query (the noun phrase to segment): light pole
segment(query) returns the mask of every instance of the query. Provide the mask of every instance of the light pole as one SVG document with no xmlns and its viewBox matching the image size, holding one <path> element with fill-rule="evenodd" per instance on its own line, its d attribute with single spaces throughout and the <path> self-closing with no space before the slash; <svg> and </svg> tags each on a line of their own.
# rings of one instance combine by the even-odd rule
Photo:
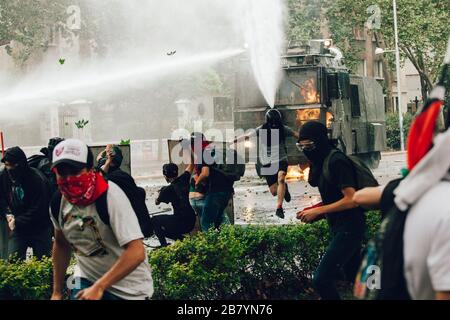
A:
<svg viewBox="0 0 450 320">
<path fill-rule="evenodd" d="M 396 0 L 393 0 L 394 25 L 395 43 L 396 66 L 397 80 L 398 106 L 399 119 L 401 147 L 401 152 L 405 150 L 404 142 L 403 123 L 403 117 L 401 108 L 402 106 L 402 94 L 401 90 L 400 67 L 400 55 L 398 45 L 398 36 L 397 19 Z"/>
<path fill-rule="evenodd" d="M 375 53 L 376 55 L 385 53 L 390 52 L 395 52 L 396 60 L 396 65 L 397 87 L 398 101 L 397 106 L 399 117 L 400 140 L 401 150 L 404 151 L 405 149 L 404 141 L 403 124 L 403 116 L 401 107 L 402 105 L 402 96 L 401 92 L 400 73 L 400 56 L 398 44 L 398 36 L 397 19 L 396 0 L 393 0 L 394 27 L 395 43 L 395 50 L 385 50 L 381 48 L 376 48 Z"/>
</svg>

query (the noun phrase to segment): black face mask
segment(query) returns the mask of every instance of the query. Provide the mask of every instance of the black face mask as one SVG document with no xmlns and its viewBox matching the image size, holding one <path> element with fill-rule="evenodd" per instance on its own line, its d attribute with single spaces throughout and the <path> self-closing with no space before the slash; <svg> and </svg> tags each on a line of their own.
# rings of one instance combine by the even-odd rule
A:
<svg viewBox="0 0 450 320">
<path fill-rule="evenodd" d="M 308 159 L 308 160 L 314 164 L 322 164 L 325 158 L 327 157 L 331 150 L 331 147 L 326 145 L 327 146 L 318 146 L 313 150 L 309 150 L 311 151 L 304 150 L 303 152 Z"/>
<path fill-rule="evenodd" d="M 325 158 L 328 156 L 332 149 L 332 147 L 328 139 L 327 128 L 323 124 L 316 121 L 309 121 L 302 126 L 299 133 L 299 141 L 306 140 L 310 140 L 314 142 L 314 149 L 310 150 L 303 150 L 303 152 L 310 162 L 317 166 L 317 164 L 321 166 Z"/>
<path fill-rule="evenodd" d="M 15 167 L 17 168 L 7 169 L 7 172 L 10 178 L 13 183 L 20 183 L 23 179 L 23 170 L 19 167 Z"/>
</svg>

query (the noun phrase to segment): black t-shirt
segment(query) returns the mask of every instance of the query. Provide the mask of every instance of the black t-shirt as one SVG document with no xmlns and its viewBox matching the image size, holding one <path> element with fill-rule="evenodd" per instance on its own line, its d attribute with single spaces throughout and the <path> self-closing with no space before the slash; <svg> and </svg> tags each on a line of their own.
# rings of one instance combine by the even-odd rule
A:
<svg viewBox="0 0 450 320">
<path fill-rule="evenodd" d="M 190 173 L 186 171 L 169 185 L 162 188 L 159 194 L 158 199 L 159 202 L 167 203 L 171 203 L 174 211 L 174 215 L 182 217 L 195 217 L 195 213 L 190 204 L 188 195 L 189 193 L 189 186 L 191 175 Z"/>
<path fill-rule="evenodd" d="M 327 181 L 322 173 L 319 179 L 319 191 L 321 195 L 323 204 L 326 205 L 339 201 L 344 197 L 342 193 L 342 189 L 349 187 L 357 188 L 356 174 L 351 162 L 341 151 L 332 155 L 329 161 L 329 170 L 331 177 L 331 181 Z M 342 231 L 355 233 L 359 235 L 363 235 L 366 229 L 364 212 L 362 208 L 358 207 L 357 208 L 331 213 L 326 215 L 328 223 L 333 233 Z"/>
</svg>

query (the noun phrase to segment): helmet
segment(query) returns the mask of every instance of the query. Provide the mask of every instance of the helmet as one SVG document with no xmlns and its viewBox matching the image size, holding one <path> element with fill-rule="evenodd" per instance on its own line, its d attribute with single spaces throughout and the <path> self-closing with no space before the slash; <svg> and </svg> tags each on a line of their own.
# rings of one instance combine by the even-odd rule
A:
<svg viewBox="0 0 450 320">
<path fill-rule="evenodd" d="M 280 128 L 282 125 L 282 116 L 278 109 L 272 108 L 268 110 L 265 115 L 266 122 L 270 127 L 275 128 Z"/>
</svg>

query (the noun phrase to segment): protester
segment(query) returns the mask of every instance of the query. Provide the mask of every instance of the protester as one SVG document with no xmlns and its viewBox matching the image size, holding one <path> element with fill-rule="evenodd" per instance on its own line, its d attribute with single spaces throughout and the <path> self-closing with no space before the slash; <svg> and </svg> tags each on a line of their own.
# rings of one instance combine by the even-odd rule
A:
<svg viewBox="0 0 450 320">
<path fill-rule="evenodd" d="M 207 179 L 200 184 L 196 187 L 195 183 L 200 173 L 195 170 L 198 167 L 194 166 L 194 171 L 190 181 L 189 190 L 189 201 L 197 217 L 200 226 L 201 215 L 204 208 L 205 200 L 208 184 Z"/>
<path fill-rule="evenodd" d="M 154 203 L 158 205 L 162 202 L 167 203 L 171 203 L 173 208 L 173 215 L 157 215 L 152 218 L 155 233 L 163 247 L 168 245 L 166 238 L 177 240 L 182 240 L 186 234 L 194 229 L 196 218 L 195 213 L 189 202 L 188 194 L 190 181 L 193 169 L 192 165 L 188 166 L 185 172 L 178 177 L 178 166 L 173 163 L 168 163 L 163 166 L 163 174 L 166 180 L 170 184 L 161 189 L 157 198 Z"/>
<path fill-rule="evenodd" d="M 380 208 L 383 218 L 381 227 L 374 239 L 369 242 L 367 252 L 357 276 L 354 291 L 356 296 L 360 298 L 399 300 L 417 299 L 421 300 L 450 299 L 450 234 L 448 230 L 450 226 L 450 216 L 448 194 L 450 189 L 450 132 L 447 125 L 445 132 L 436 134 L 445 96 L 443 81 L 447 74 L 448 65 L 444 65 L 440 81 L 430 94 L 429 98 L 418 113 L 410 128 L 407 141 L 407 169 L 402 170 L 403 177 L 389 182 L 383 189 L 364 189 L 355 194 L 355 200 L 361 203 L 374 205 Z M 376 290 L 367 290 L 366 281 L 371 265 L 379 266 L 380 283 Z"/>
<path fill-rule="evenodd" d="M 202 212 L 200 216 L 200 223 L 202 231 L 206 231 L 213 227 L 218 228 L 223 224 L 230 224 L 229 220 L 225 212 L 225 210 L 234 192 L 233 186 L 234 182 L 226 177 L 225 174 L 218 170 L 214 161 L 214 154 L 215 150 L 209 146 L 209 144 L 203 134 L 194 132 L 191 136 L 191 147 L 193 151 L 196 172 L 197 172 L 194 188 L 201 189 L 207 180 L 207 188 Z"/>
<path fill-rule="evenodd" d="M 51 219 L 55 228 L 55 239 L 53 249 L 53 269 L 54 279 L 52 299 L 59 300 L 63 298 L 63 288 L 67 268 L 70 262 L 72 249 L 77 259 L 73 282 L 76 286 L 70 293 L 70 299 L 93 300 L 116 300 L 120 299 L 135 300 L 149 299 L 153 292 L 153 284 L 150 267 L 146 258 L 142 231 L 135 213 L 125 193 L 113 182 L 106 182 L 102 176 L 93 169 L 93 154 L 84 143 L 75 139 L 69 139 L 57 145 L 53 154 L 53 167 L 56 173 L 59 190 L 62 195 L 59 199 L 60 203 L 55 213 L 52 208 Z M 97 204 L 103 199 L 107 202 L 107 216 L 102 215 Z"/>
<path fill-rule="evenodd" d="M 281 113 L 276 109 L 272 108 L 267 111 L 265 115 L 266 122 L 255 130 L 255 132 L 246 136 L 248 138 L 257 134 L 259 151 L 258 157 L 259 161 L 262 166 L 261 171 L 261 175 L 265 177 L 267 184 L 272 195 L 277 197 L 276 215 L 281 218 L 284 218 L 283 200 L 290 202 L 291 198 L 286 181 L 286 176 L 288 168 L 288 164 L 286 138 L 290 136 L 295 136 L 298 140 L 298 133 L 283 124 Z M 278 135 L 278 141 L 272 141 L 273 129 Z M 240 141 L 244 137 L 238 137 L 235 141 Z M 270 171 L 266 174 L 264 171 Z"/>
<path fill-rule="evenodd" d="M 7 260 L 8 258 L 8 244 L 10 233 L 10 232 L 6 215 L 6 212 L 0 212 L 0 259 Z M 4 166 L 3 163 L 0 167 L 0 178 L 4 170 Z M 6 208 L 8 204 L 4 203 L 0 204 L 0 208 Z M 0 196 L 0 202 L 5 201 L 5 199 L 4 198 Z"/>
<path fill-rule="evenodd" d="M 304 124 L 300 129 L 298 146 L 308 159 L 310 163 L 309 185 L 318 187 L 324 205 L 297 213 L 297 218 L 306 223 L 314 222 L 322 218 L 326 218 L 331 231 L 332 237 L 325 253 L 313 277 L 313 283 L 322 299 L 340 299 L 339 293 L 334 286 L 342 267 L 348 281 L 354 279 L 361 259 L 361 249 L 366 229 L 364 212 L 352 199 L 357 187 L 357 178 L 351 162 L 343 152 L 332 152 L 333 147 L 328 138 L 327 129 L 323 124 L 315 121 L 311 121 Z M 329 155 L 328 163 L 331 181 L 325 178 L 323 164 Z"/>
<path fill-rule="evenodd" d="M 0 197 L 2 198 L 0 211 L 7 219 L 10 232 L 10 237 L 8 247 L 8 256 L 20 259 L 25 259 L 28 246 L 33 249 L 33 254 L 39 259 L 45 256 L 50 256 L 51 248 L 51 224 L 48 218 L 49 198 L 49 184 L 47 180 L 38 170 L 29 167 L 25 153 L 18 146 L 7 149 L 2 160 L 5 166 L 5 170 L 0 173 Z"/>
<path fill-rule="evenodd" d="M 57 189 L 56 177 L 52 170 L 51 171 L 52 156 L 54 148 L 57 144 L 65 139 L 58 137 L 53 138 L 49 139 L 47 147 L 45 147 L 40 150 L 41 154 L 34 155 L 27 159 L 29 165 L 34 168 L 38 169 L 48 180 L 50 184 L 50 195 L 52 195 Z"/>
<path fill-rule="evenodd" d="M 97 158 L 98 166 L 97 164 L 97 169 L 102 171 L 103 173 L 107 174 L 116 170 L 120 169 L 123 159 L 123 155 L 121 149 L 117 146 L 109 144 L 105 149 L 105 150 L 100 153 Z"/>
</svg>

